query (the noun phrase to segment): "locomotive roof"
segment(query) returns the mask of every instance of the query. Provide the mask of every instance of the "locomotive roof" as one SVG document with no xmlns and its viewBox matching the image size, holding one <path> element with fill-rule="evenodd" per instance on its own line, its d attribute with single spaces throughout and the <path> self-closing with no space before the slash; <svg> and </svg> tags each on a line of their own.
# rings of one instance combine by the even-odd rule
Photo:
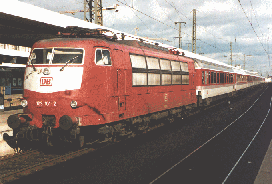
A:
<svg viewBox="0 0 272 184">
<path fill-rule="evenodd" d="M 47 39 L 38 41 L 35 46 L 42 46 L 39 44 L 43 44 L 53 42 L 65 42 L 65 41 L 69 42 L 70 45 L 71 43 L 71 41 L 88 41 L 92 40 L 97 41 L 97 43 L 105 42 L 103 44 L 115 45 L 119 45 L 128 46 L 139 48 L 144 48 L 150 50 L 154 50 L 161 51 L 165 53 L 169 53 L 169 49 L 165 48 L 159 46 L 146 43 L 137 41 L 138 40 L 115 40 L 107 38 L 68 38 L 54 38 L 52 39 Z"/>
<path fill-rule="evenodd" d="M 222 71 L 233 73 L 235 73 L 245 75 L 257 76 L 259 77 L 257 73 L 241 69 L 241 67 L 235 67 L 219 61 L 212 59 L 199 55 L 180 49 L 175 49 L 183 53 L 185 53 L 185 57 L 193 59 L 195 63 L 195 67 L 199 69 L 208 69 Z M 156 45 L 151 44 L 136 40 L 121 40 L 113 39 L 109 37 L 104 37 L 96 36 L 93 38 L 57 38 L 42 40 L 38 42 L 36 44 L 55 41 L 57 42 L 60 41 L 66 41 L 70 42 L 71 40 L 76 41 L 95 40 L 98 42 L 102 42 L 110 44 L 118 44 L 130 46 L 132 47 L 143 48 L 154 50 L 161 51 L 165 53 L 169 53 L 169 51 L 174 47 L 163 47 Z"/>
</svg>

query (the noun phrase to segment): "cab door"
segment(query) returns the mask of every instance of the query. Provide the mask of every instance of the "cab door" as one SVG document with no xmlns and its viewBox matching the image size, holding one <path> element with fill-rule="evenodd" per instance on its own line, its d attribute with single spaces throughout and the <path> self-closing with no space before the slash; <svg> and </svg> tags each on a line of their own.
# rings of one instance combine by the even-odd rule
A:
<svg viewBox="0 0 272 184">
<path fill-rule="evenodd" d="M 127 84 L 127 80 L 126 80 L 128 72 L 127 67 L 126 69 L 125 55 L 123 51 L 115 48 L 115 49 L 112 50 L 112 59 L 114 63 L 114 70 L 113 75 L 115 75 L 116 76 L 112 77 L 116 79 L 115 96 L 118 102 L 119 119 L 120 117 L 121 119 L 124 115 L 125 110 L 126 112 L 126 106 Z"/>
<path fill-rule="evenodd" d="M 112 89 L 111 88 L 110 89 L 108 84 L 113 82 L 109 80 L 112 78 L 111 77 L 112 73 L 111 75 L 113 69 L 112 62 L 110 54 L 110 50 L 108 47 L 104 47 L 100 46 L 102 47 L 95 47 L 95 66 L 90 70 L 91 76 L 91 81 L 89 82 L 92 87 L 92 93 L 98 95 L 102 96 L 107 97 L 112 94 L 111 93 Z"/>
</svg>

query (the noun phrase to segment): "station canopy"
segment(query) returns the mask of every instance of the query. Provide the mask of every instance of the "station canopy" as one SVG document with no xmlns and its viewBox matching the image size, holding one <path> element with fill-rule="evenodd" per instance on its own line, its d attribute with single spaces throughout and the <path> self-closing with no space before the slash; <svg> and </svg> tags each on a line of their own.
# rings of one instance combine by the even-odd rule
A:
<svg viewBox="0 0 272 184">
<path fill-rule="evenodd" d="M 51 38 L 55 38 L 58 32 L 65 32 L 65 28 L 68 26 L 75 26 L 92 29 L 103 29 L 103 27 L 98 25 L 94 24 L 75 18 L 65 15 L 32 5 L 22 2 L 15 0 L 0 0 L 0 43 L 13 44 L 13 45 L 22 46 L 32 47 L 35 42 L 39 40 Z"/>
<path fill-rule="evenodd" d="M 60 32 L 66 32 L 68 27 L 78 27 L 83 29 L 94 30 L 100 30 L 104 31 L 106 36 L 112 36 L 116 34 L 118 38 L 121 38 L 121 34 L 125 35 L 126 39 L 133 40 L 141 39 L 147 42 L 155 44 L 156 42 L 119 31 L 82 20 L 69 16 L 55 12 L 16 0 L 0 0 L 0 43 L 4 43 L 11 44 L 19 46 L 24 46 L 31 47 L 36 41 L 44 39 L 56 38 L 59 31 Z"/>
</svg>

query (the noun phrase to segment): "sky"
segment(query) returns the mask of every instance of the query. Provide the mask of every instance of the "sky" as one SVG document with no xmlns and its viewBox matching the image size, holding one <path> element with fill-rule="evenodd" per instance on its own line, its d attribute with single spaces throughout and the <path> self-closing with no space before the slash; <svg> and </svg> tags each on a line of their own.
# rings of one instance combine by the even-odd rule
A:
<svg viewBox="0 0 272 184">
<path fill-rule="evenodd" d="M 118 4 L 118 12 L 111 10 L 103 10 L 103 20 L 104 26 L 132 34 L 136 34 L 139 36 L 157 39 L 163 39 L 157 41 L 177 47 L 179 46 L 178 35 L 179 37 L 179 27 L 174 22 L 187 22 L 181 24 L 182 49 L 192 51 L 192 43 L 193 9 L 196 9 L 196 53 L 229 64 L 231 60 L 231 51 L 230 44 L 232 41 L 232 64 L 244 66 L 245 59 L 245 69 L 259 72 L 263 76 L 272 75 L 270 58 L 272 49 L 272 20 L 272 13 L 271 9 L 272 5 L 272 0 L 175 0 L 102 0 L 102 7 L 109 7 Z M 24 2 L 50 10 L 58 12 L 72 10 L 83 10 L 83 4 L 84 0 L 18 0 Z M 75 15 L 67 14 L 66 15 L 81 19 L 83 19 L 83 13 L 76 13 Z"/>
</svg>

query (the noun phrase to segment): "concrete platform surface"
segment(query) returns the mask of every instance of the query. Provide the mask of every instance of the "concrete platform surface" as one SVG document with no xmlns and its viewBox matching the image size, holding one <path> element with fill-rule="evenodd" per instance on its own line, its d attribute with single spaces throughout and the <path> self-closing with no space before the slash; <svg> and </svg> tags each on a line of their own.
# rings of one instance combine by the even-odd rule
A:
<svg viewBox="0 0 272 184">
<path fill-rule="evenodd" d="M 17 109 L 19 110 L 15 110 L 0 112 L 0 157 L 4 156 L 8 154 L 12 154 L 14 153 L 14 149 L 13 149 L 3 140 L 3 136 L 6 132 L 9 136 L 13 136 L 13 132 L 11 128 L 7 126 L 7 119 L 10 115 L 19 113 L 23 113 L 23 109 Z"/>
<path fill-rule="evenodd" d="M 260 169 L 256 178 L 254 182 L 254 184 L 271 184 L 272 182 L 272 139 L 271 141 L 265 156 Z"/>
<path fill-rule="evenodd" d="M 23 109 L 17 109 L 19 110 L 15 110 L 0 112 L 0 141 L 4 140 L 3 139 L 3 135 L 4 133 L 8 133 L 8 135 L 12 136 L 12 131 L 10 130 L 12 130 L 7 124 L 7 120 L 10 115 L 19 113 L 23 113 Z"/>
</svg>

